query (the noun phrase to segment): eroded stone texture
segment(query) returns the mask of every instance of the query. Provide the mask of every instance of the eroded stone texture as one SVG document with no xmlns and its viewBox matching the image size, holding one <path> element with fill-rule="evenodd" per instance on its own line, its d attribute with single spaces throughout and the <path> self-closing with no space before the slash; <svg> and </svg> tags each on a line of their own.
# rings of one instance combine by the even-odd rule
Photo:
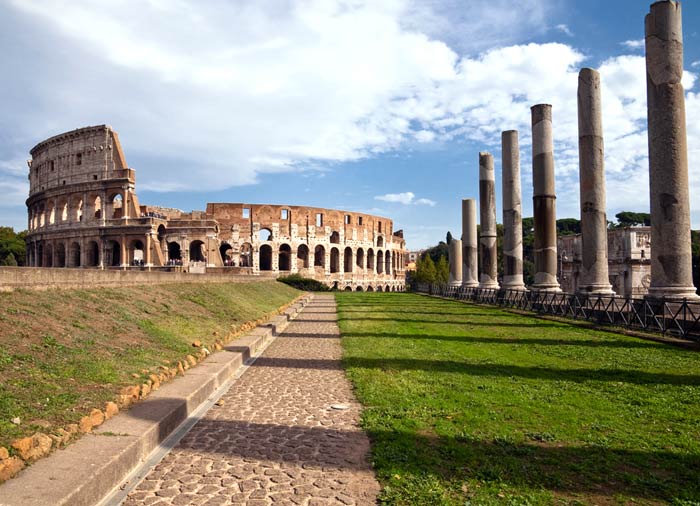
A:
<svg viewBox="0 0 700 506">
<path fill-rule="evenodd" d="M 449 250 L 449 261 L 450 271 L 449 284 L 452 286 L 461 286 L 463 277 L 462 270 L 462 241 L 454 238 L 450 241 Z"/>
<path fill-rule="evenodd" d="M 614 294 L 609 281 L 605 179 L 604 164 L 604 141 L 603 136 L 600 84 L 600 74 L 591 68 L 584 68 L 579 72 L 578 92 L 579 163 L 581 219 L 581 277 L 578 288 L 579 292 L 595 294 Z"/>
<path fill-rule="evenodd" d="M 547 291 L 561 291 L 556 277 L 557 269 L 556 199 L 555 190 L 551 104 L 539 104 L 531 107 L 532 119 L 533 165 L 533 197 L 535 237 L 534 242 L 535 270 L 534 284 L 530 287 L 534 290 Z"/>
<path fill-rule="evenodd" d="M 503 200 L 503 219 L 504 229 L 503 246 L 504 274 L 501 287 L 505 289 L 518 290 L 524 290 L 523 269 L 522 224 L 521 188 L 520 175 L 520 164 L 518 132 L 514 130 L 502 132 L 502 178 Z"/>
<path fill-rule="evenodd" d="M 360 409 L 341 365 L 341 348 L 333 295 L 317 296 L 226 393 L 220 406 L 214 406 L 145 478 L 124 502 L 124 506 L 198 504 L 296 505 L 327 504 L 364 505 L 375 504 L 379 488 L 368 461 L 369 439 L 359 427 Z M 342 411 L 331 407 L 340 404 L 350 407 Z"/>
<path fill-rule="evenodd" d="M 495 175 L 493 157 L 489 152 L 479 152 L 479 183 L 480 205 L 480 222 L 481 228 L 479 236 L 479 254 L 481 262 L 481 270 L 479 274 L 479 288 L 498 288 L 497 271 L 497 239 L 495 189 Z"/>
<path fill-rule="evenodd" d="M 478 264 L 477 249 L 478 245 L 477 232 L 477 222 L 476 203 L 475 199 L 462 199 L 462 235 L 463 253 L 462 257 L 463 261 L 462 271 L 463 279 L 462 286 L 469 288 L 478 287 L 479 283 L 478 278 Z"/>
<path fill-rule="evenodd" d="M 683 41 L 680 3 L 673 1 L 661 1 L 653 4 L 645 21 L 649 155 L 650 177 L 651 231 L 653 247 L 651 262 L 651 284 L 648 297 L 696 298 L 692 277 L 687 148 L 684 91 L 681 81 L 683 72 Z"/>
</svg>

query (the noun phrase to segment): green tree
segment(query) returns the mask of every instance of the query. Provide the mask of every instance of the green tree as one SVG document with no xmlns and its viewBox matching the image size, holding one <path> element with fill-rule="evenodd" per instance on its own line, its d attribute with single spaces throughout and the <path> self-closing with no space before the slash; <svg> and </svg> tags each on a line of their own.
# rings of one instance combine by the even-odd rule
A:
<svg viewBox="0 0 700 506">
<path fill-rule="evenodd" d="M 450 231 L 448 231 L 446 235 L 446 244 L 449 246 L 453 238 L 453 237 Z"/>
<path fill-rule="evenodd" d="M 651 222 L 649 213 L 643 213 L 623 211 L 616 214 L 615 216 L 617 220 L 616 228 L 630 227 L 635 226 L 650 226 Z"/>
<path fill-rule="evenodd" d="M 581 224 L 579 219 L 573 218 L 565 218 L 556 220 L 557 234 L 560 235 L 573 235 L 581 233 Z"/>
<path fill-rule="evenodd" d="M 13 253 L 9 253 L 8 256 L 3 259 L 2 264 L 2 265 L 7 266 L 17 266 L 18 264 L 15 258 Z"/>
<path fill-rule="evenodd" d="M 16 233 L 12 227 L 0 227 L 0 263 L 5 264 L 6 260 L 11 253 L 17 265 L 24 265 L 24 261 L 26 254 L 26 242 L 25 244 L 26 231 Z"/>
<path fill-rule="evenodd" d="M 421 282 L 432 283 L 436 282 L 436 268 L 435 264 L 430 256 L 426 255 L 420 262 L 420 272 L 417 271 L 417 277 Z"/>
<path fill-rule="evenodd" d="M 435 265 L 436 273 L 436 282 L 442 284 L 446 284 L 449 280 L 449 264 L 447 259 L 445 256 L 441 256 L 436 266 Z"/>
</svg>

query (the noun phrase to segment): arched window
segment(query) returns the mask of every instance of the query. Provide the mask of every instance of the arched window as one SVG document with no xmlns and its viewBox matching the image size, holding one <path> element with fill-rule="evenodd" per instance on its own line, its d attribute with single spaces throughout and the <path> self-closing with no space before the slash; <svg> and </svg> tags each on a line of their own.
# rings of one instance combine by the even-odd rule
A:
<svg viewBox="0 0 700 506">
<path fill-rule="evenodd" d="M 362 248 L 358 248 L 356 255 L 356 265 L 360 270 L 364 269 L 364 251 Z"/>
<path fill-rule="evenodd" d="M 243 243 L 240 248 L 240 263 L 239 261 L 241 267 L 252 267 L 252 247 L 250 243 Z"/>
<path fill-rule="evenodd" d="M 81 248 L 79 242 L 74 242 L 70 244 L 69 253 L 69 260 L 68 267 L 76 268 L 81 266 Z"/>
<path fill-rule="evenodd" d="M 384 271 L 384 255 L 383 253 L 380 249 L 377 253 L 376 266 L 377 270 L 375 271 L 379 274 L 382 274 Z"/>
<path fill-rule="evenodd" d="M 226 242 L 223 242 L 220 247 L 219 250 L 221 256 L 222 262 L 224 266 L 234 266 L 233 253 L 233 249 L 231 245 Z"/>
<path fill-rule="evenodd" d="M 339 252 L 338 248 L 332 248 L 331 250 L 330 263 L 330 271 L 331 273 L 335 273 L 339 272 Z"/>
<path fill-rule="evenodd" d="M 371 272 L 375 272 L 375 256 L 373 248 L 369 248 L 367 254 L 367 269 Z"/>
<path fill-rule="evenodd" d="M 350 247 L 346 247 L 344 251 L 344 272 L 347 273 L 352 273 L 353 269 L 352 270 L 353 264 L 353 258 L 352 250 Z"/>
<path fill-rule="evenodd" d="M 309 249 L 307 245 L 301 243 L 297 250 L 297 270 L 308 268 L 309 266 Z"/>
<path fill-rule="evenodd" d="M 95 241 L 89 241 L 87 248 L 87 265 L 90 267 L 97 267 L 99 264 L 100 256 L 98 243 Z"/>
<path fill-rule="evenodd" d="M 339 234 L 337 231 L 333 231 L 330 237 L 330 243 L 339 244 L 340 240 L 339 238 Z"/>
<path fill-rule="evenodd" d="M 169 242 L 167 246 L 168 248 L 168 259 L 171 261 L 182 261 L 182 254 L 180 244 L 176 242 Z"/>
<path fill-rule="evenodd" d="M 140 240 L 135 240 L 131 242 L 129 254 L 130 260 L 131 265 L 143 265 L 145 260 L 144 253 L 144 243 Z"/>
<path fill-rule="evenodd" d="M 325 267 L 325 250 L 324 246 L 320 245 L 315 246 L 314 259 L 314 266 Z"/>
<path fill-rule="evenodd" d="M 192 262 L 206 262 L 206 255 L 204 249 L 204 245 L 203 241 L 199 240 L 191 241 L 189 251 L 189 260 Z"/>
<path fill-rule="evenodd" d="M 267 242 L 272 240 L 272 232 L 271 230 L 267 228 L 262 228 L 258 233 L 258 238 L 260 242 Z"/>
</svg>

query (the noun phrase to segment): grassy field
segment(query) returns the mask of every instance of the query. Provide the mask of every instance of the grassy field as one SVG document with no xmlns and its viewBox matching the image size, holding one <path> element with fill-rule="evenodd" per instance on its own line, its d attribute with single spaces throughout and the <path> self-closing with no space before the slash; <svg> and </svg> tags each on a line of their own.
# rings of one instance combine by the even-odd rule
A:
<svg viewBox="0 0 700 506">
<path fill-rule="evenodd" d="M 121 387 L 134 384 L 161 365 L 174 363 L 193 351 L 192 342 L 199 339 L 206 347 L 248 321 L 260 318 L 292 300 L 301 293 L 279 282 L 224 284 L 189 284 L 79 290 L 19 291 L 0 294 L 0 446 L 6 446 L 14 439 L 77 421 L 95 407 L 101 408 L 106 400 L 112 400 Z M 21 419 L 20 426 L 10 422 L 15 416 Z"/>
<path fill-rule="evenodd" d="M 511 313 L 497 309 L 409 294 L 338 294 L 339 324 L 343 336 L 344 362 L 364 409 L 363 426 L 373 441 L 373 462 L 383 487 L 382 503 L 399 505 L 525 505 L 700 504 L 700 355 L 696 352 L 620 335 Z"/>
</svg>

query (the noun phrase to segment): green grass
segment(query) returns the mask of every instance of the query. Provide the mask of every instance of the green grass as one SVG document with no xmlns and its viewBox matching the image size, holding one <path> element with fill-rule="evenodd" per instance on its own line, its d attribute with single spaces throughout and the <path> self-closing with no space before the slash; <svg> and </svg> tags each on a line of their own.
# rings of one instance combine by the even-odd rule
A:
<svg viewBox="0 0 700 506">
<path fill-rule="evenodd" d="M 498 309 L 408 294 L 338 294 L 339 324 L 343 336 L 344 364 L 364 407 L 362 423 L 373 443 L 372 460 L 383 487 L 381 503 L 401 505 L 443 505 L 655 504 L 700 505 L 700 355 L 696 352 L 612 333 L 511 313 Z"/>
<path fill-rule="evenodd" d="M 102 408 L 105 401 L 112 400 L 122 387 L 140 382 L 161 365 L 174 363 L 195 351 L 191 343 L 197 339 L 206 346 L 234 331 L 245 322 L 264 317 L 301 293 L 284 284 L 272 282 L 219 284 L 186 284 L 81 290 L 18 291 L 0 294 L 0 446 L 7 447 L 12 440 L 40 431 L 47 432 L 47 423 L 54 429 L 77 421 L 95 407 Z M 11 422 L 16 416 L 22 420 L 20 426 Z"/>
</svg>

